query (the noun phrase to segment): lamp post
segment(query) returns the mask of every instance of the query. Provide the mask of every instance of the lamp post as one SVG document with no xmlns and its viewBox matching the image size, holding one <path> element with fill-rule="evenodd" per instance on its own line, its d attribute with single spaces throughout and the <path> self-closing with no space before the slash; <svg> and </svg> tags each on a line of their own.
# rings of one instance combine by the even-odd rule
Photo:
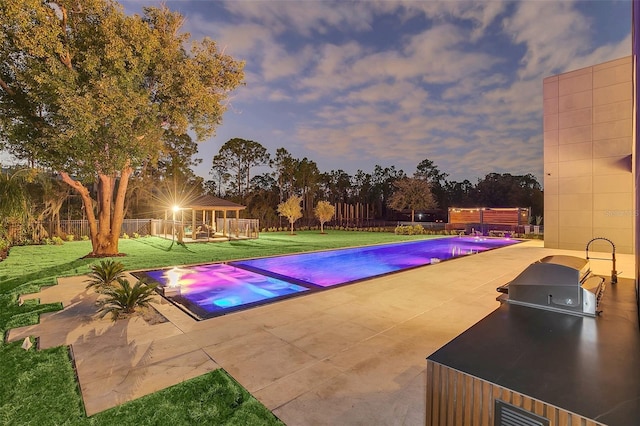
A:
<svg viewBox="0 0 640 426">
<path fill-rule="evenodd" d="M 175 205 L 172 208 L 172 243 L 175 242 L 176 226 L 175 227 L 176 216 L 176 212 L 180 210 L 179 206 Z"/>
</svg>

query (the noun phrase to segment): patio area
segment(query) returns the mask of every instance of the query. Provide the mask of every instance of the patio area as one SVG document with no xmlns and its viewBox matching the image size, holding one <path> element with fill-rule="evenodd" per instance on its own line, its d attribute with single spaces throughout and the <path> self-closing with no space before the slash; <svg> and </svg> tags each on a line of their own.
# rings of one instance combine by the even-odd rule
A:
<svg viewBox="0 0 640 426">
<path fill-rule="evenodd" d="M 508 282 L 532 262 L 550 254 L 567 254 L 584 258 L 585 252 L 544 249 L 542 241 L 534 240 L 520 244 L 390 275 L 198 322 L 159 297 L 155 307 L 168 321 L 154 324 L 139 317 L 116 322 L 94 319 L 96 294 L 85 290 L 84 277 L 62 278 L 57 285 L 22 298 L 39 298 L 42 303 L 63 302 L 64 310 L 42 315 L 40 324 L 11 330 L 8 336 L 10 342 L 37 335 L 41 349 L 65 344 L 72 347 L 85 408 L 90 415 L 218 368 L 223 368 L 288 425 L 373 424 L 400 425 L 423 425 L 425 421 L 425 358 L 498 307 L 496 287 Z M 633 278 L 633 255 L 617 255 L 619 277 Z M 591 265 L 595 272 L 607 276 L 611 270 L 611 261 L 592 260 Z M 604 253 L 599 257 L 610 258 L 610 253 Z"/>
</svg>

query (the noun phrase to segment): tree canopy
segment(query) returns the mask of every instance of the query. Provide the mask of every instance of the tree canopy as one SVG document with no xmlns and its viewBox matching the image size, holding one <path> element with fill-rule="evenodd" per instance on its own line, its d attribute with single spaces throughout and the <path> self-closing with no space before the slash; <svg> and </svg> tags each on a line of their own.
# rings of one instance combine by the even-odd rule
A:
<svg viewBox="0 0 640 426">
<path fill-rule="evenodd" d="M 414 178 L 406 178 L 395 181 L 394 185 L 396 190 L 389 200 L 389 207 L 396 210 L 411 209 L 411 221 L 414 222 L 414 218 L 415 210 L 425 210 L 435 208 L 437 204 L 431 192 L 431 185 L 422 179 Z"/>
<path fill-rule="evenodd" d="M 331 205 L 328 201 L 319 201 L 314 209 L 314 213 L 316 217 L 320 223 L 321 227 L 321 233 L 324 233 L 324 223 L 332 219 L 335 214 L 335 206 Z"/>
<path fill-rule="evenodd" d="M 302 208 L 301 204 L 302 200 L 302 197 L 294 195 L 283 202 L 279 204 L 277 209 L 279 214 L 287 218 L 290 224 L 291 228 L 291 235 L 295 234 L 294 233 L 294 225 L 295 221 L 302 217 Z"/>
<path fill-rule="evenodd" d="M 0 147 L 18 157 L 55 170 L 82 198 L 90 225 L 94 255 L 112 255 L 118 252 L 117 244 L 123 217 L 124 201 L 128 180 L 134 169 L 163 150 L 162 134 L 167 130 L 178 136 L 191 131 L 199 141 L 213 135 L 226 108 L 229 93 L 243 82 L 243 64 L 218 51 L 216 43 L 208 39 L 191 43 L 189 34 L 180 32 L 183 16 L 164 7 L 144 9 L 144 16 L 126 16 L 118 3 L 110 0 L 61 0 L 46 2 L 39 0 L 26 0 L 19 2 L 0 2 Z M 98 186 L 97 218 L 88 184 L 93 182 Z"/>
<path fill-rule="evenodd" d="M 213 159 L 213 172 L 218 173 L 224 171 L 222 175 L 224 180 L 231 180 L 232 188 L 236 195 L 243 197 L 246 193 L 250 186 L 251 176 L 251 168 L 253 167 L 270 164 L 270 156 L 265 148 L 258 142 L 237 138 L 233 138 L 225 143 Z"/>
</svg>

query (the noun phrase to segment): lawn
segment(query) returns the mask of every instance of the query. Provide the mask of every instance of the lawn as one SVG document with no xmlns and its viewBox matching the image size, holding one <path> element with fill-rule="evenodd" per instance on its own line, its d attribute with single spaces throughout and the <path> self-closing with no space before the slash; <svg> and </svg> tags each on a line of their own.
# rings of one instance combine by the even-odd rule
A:
<svg viewBox="0 0 640 426">
<path fill-rule="evenodd" d="M 275 425 L 282 423 L 225 372 L 218 370 L 95 415 L 89 418 L 85 414 L 67 347 L 24 351 L 20 346 L 22 342 L 6 343 L 3 338 L 0 344 L 0 424 L 57 424 L 136 424 L 248 424 Z M 285 233 L 266 233 L 256 240 L 181 245 L 155 237 L 120 240 L 120 252 L 127 255 L 115 258 L 124 264 L 128 270 L 145 269 L 268 256 L 291 253 L 430 238 L 429 236 L 412 236 L 364 232 L 332 231 L 323 235 L 316 231 L 307 231 L 292 236 Z M 13 247 L 8 257 L 0 263 L 0 332 L 4 337 L 9 329 L 38 322 L 38 314 L 61 309 L 61 304 L 40 304 L 36 301 L 27 301 L 19 307 L 18 295 L 37 292 L 41 286 L 56 284 L 56 277 L 87 274 L 89 266 L 101 260 L 82 258 L 92 250 L 88 241 L 66 242 L 60 246 L 27 246 Z"/>
</svg>

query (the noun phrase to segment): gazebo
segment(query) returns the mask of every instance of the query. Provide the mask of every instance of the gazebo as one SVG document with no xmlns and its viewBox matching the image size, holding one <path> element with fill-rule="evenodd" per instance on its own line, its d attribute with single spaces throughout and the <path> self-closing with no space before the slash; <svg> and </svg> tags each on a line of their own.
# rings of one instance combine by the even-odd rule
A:
<svg viewBox="0 0 640 426">
<path fill-rule="evenodd" d="M 192 239 L 196 240 L 199 232 L 205 232 L 209 235 L 221 232 L 224 237 L 229 237 L 230 233 L 230 228 L 228 218 L 228 212 L 235 212 L 236 230 L 236 238 L 238 234 L 239 211 L 247 207 L 242 205 L 210 195 L 203 195 L 192 201 L 186 206 L 182 206 L 180 210 L 192 210 L 190 233 Z M 221 229 L 217 229 L 216 218 L 216 212 L 222 211 L 223 220 Z M 208 216 L 207 212 L 212 212 L 208 220 Z M 208 231 L 203 230 L 208 229 Z"/>
</svg>

